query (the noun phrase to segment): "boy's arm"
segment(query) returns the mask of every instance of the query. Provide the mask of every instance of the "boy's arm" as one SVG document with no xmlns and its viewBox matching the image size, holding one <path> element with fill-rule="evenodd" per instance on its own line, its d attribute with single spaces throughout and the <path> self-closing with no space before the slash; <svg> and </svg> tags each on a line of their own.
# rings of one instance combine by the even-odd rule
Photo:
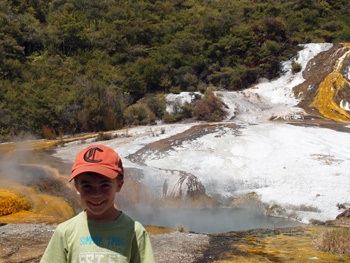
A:
<svg viewBox="0 0 350 263">
<path fill-rule="evenodd" d="M 59 263 L 63 263 L 67 262 L 67 251 L 68 253 L 67 247 L 67 243 L 62 232 L 57 229 L 56 229 L 46 249 L 42 258 L 41 259 L 40 263 L 52 263 L 56 262 Z"/>
<path fill-rule="evenodd" d="M 149 236 L 147 232 L 142 225 L 137 222 L 135 222 L 135 230 L 136 229 L 135 233 L 135 237 L 133 242 L 133 246 L 131 252 L 131 258 L 130 262 L 133 263 L 153 263 L 156 261 L 155 260 L 151 243 Z M 140 225 L 136 226 L 138 223 Z"/>
</svg>

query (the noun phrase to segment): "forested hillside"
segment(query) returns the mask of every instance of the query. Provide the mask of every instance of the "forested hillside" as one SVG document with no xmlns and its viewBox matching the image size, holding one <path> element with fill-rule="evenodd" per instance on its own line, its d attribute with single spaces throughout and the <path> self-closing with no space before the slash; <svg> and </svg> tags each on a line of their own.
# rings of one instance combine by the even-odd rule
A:
<svg viewBox="0 0 350 263">
<path fill-rule="evenodd" d="M 1 0 L 0 8 L 0 140 L 6 140 L 12 136 L 29 132 L 45 137 L 88 131 L 100 131 L 120 128 L 126 125 L 151 123 L 158 119 L 173 121 L 179 119 L 165 114 L 164 93 L 184 91 L 204 91 L 211 86 L 233 90 L 244 89 L 262 77 L 275 78 L 280 72 L 279 62 L 296 54 L 298 44 L 314 42 L 345 42 L 350 40 L 350 1 L 340 0 L 298 0 L 292 1 L 274 0 L 166 0 L 162 1 L 116 0 L 93 1 L 83 0 Z M 183 115 L 201 117 L 205 111 L 216 113 L 207 119 L 217 119 L 220 113 L 217 109 L 221 104 L 208 91 L 203 100 L 194 109 L 189 106 L 181 111 Z M 143 102 L 135 104 L 141 97 Z"/>
</svg>

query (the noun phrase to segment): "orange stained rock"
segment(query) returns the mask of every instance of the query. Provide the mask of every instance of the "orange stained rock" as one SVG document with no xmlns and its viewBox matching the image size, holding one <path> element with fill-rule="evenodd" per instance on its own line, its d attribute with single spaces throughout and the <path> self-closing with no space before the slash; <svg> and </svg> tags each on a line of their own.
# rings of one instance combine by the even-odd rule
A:
<svg viewBox="0 0 350 263">
<path fill-rule="evenodd" d="M 69 218 L 60 218 L 39 214 L 30 211 L 26 211 L 22 210 L 20 212 L 0 217 L 0 223 L 15 224 L 26 223 L 30 223 L 47 224 L 60 223 L 65 221 Z"/>
<path fill-rule="evenodd" d="M 149 226 L 145 226 L 145 228 L 150 235 L 165 234 L 171 233 L 177 231 L 174 229 L 165 227 Z"/>
<path fill-rule="evenodd" d="M 327 118 L 342 122 L 350 122 L 350 114 L 334 101 L 335 95 L 340 91 L 346 91 L 346 84 L 349 88 L 350 84 L 349 81 L 340 73 L 343 63 L 346 57 L 350 55 L 350 44 L 343 44 L 342 48 L 347 50 L 343 56 L 338 59 L 332 71 L 319 86 L 317 94 L 311 106 L 316 107 L 323 116 Z M 349 93 L 347 97 L 350 98 L 350 94 Z"/>
<path fill-rule="evenodd" d="M 11 154 L 20 151 L 26 151 L 33 150 L 46 149 L 51 147 L 57 144 L 57 140 L 48 141 L 44 140 L 46 141 L 28 141 L 16 142 L 6 143 L 0 144 L 0 152 L 4 152 L 8 154 Z"/>
<path fill-rule="evenodd" d="M 33 199 L 34 204 L 33 208 L 33 212 L 35 212 L 39 214 L 61 218 L 70 218 L 74 216 L 75 215 L 73 209 L 62 199 L 64 198 L 49 195 L 45 194 L 37 194 Z"/>
<path fill-rule="evenodd" d="M 25 210 L 30 210 L 30 216 L 27 221 L 30 221 L 30 218 L 41 217 L 49 217 L 56 218 L 56 222 L 60 218 L 70 218 L 74 216 L 74 212 L 73 210 L 64 199 L 60 197 L 37 193 L 34 189 L 26 186 L 13 186 L 10 190 L 0 189 L 0 212 L 0 218 L 3 223 L 6 218 L 12 220 L 11 217 L 11 213 L 14 218 L 18 216 L 17 212 L 22 212 Z M 5 218 L 1 216 L 9 215 Z"/>
<path fill-rule="evenodd" d="M 16 213 L 22 210 L 28 210 L 30 209 L 30 205 L 28 201 L 26 199 L 19 195 L 13 192 L 6 190 L 0 189 L 0 216 Z"/>
</svg>

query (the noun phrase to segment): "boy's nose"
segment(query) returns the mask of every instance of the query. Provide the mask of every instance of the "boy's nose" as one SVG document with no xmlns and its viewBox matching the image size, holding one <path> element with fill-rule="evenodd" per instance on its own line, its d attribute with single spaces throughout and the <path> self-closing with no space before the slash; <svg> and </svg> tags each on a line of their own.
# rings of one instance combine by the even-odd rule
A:
<svg viewBox="0 0 350 263">
<path fill-rule="evenodd" d="M 93 188 L 90 192 L 90 195 L 93 196 L 100 196 L 102 193 L 101 189 L 97 188 Z"/>
</svg>

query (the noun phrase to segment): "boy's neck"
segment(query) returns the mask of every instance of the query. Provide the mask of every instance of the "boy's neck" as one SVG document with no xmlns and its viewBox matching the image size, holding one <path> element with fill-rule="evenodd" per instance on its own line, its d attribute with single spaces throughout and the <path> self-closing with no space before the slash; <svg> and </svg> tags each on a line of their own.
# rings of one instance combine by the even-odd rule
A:
<svg viewBox="0 0 350 263">
<path fill-rule="evenodd" d="M 117 219 L 118 219 L 122 212 L 119 210 L 115 208 L 107 215 L 102 216 L 90 215 L 89 214 L 86 209 L 84 212 L 88 220 L 98 223 L 107 223 L 115 221 Z"/>
</svg>

